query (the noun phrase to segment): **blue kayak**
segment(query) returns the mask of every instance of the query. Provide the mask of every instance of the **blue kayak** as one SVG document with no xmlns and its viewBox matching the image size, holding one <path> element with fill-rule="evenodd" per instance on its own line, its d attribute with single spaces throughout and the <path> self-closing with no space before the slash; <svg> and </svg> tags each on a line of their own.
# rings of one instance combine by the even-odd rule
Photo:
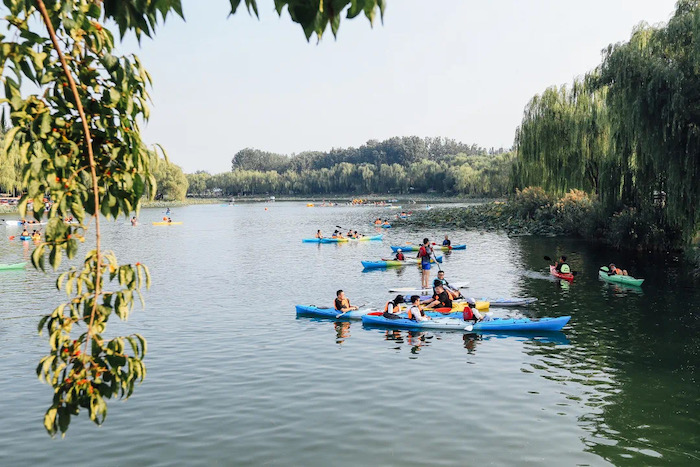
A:
<svg viewBox="0 0 700 467">
<path fill-rule="evenodd" d="M 391 259 L 391 260 L 384 259 L 379 261 L 360 261 L 365 269 L 373 269 L 393 267 L 400 267 L 413 264 L 420 264 L 420 259 L 416 258 L 407 258 L 403 261 L 395 260 Z M 442 263 L 443 257 L 441 256 L 436 256 L 435 258 L 438 262 Z M 431 259 L 431 263 L 434 263 L 436 261 Z"/>
<path fill-rule="evenodd" d="M 302 239 L 302 242 L 305 243 L 321 243 L 321 240 L 323 239 L 315 238 L 309 238 L 305 239 Z"/>
<path fill-rule="evenodd" d="M 483 331 L 494 332 L 523 331 L 532 332 L 559 331 L 570 321 L 570 315 L 556 318 L 544 318 L 536 319 L 524 318 L 508 319 L 494 318 L 488 321 L 483 321 L 473 324 L 470 329 L 466 328 L 472 324 L 456 317 L 436 317 L 430 320 L 417 322 L 406 318 L 392 319 L 384 318 L 381 313 L 372 313 L 361 316 L 363 324 L 379 326 L 402 329 L 417 330 L 429 329 L 442 330 Z"/>
<path fill-rule="evenodd" d="M 477 302 L 489 302 L 491 307 L 508 307 L 527 306 L 538 301 L 538 299 L 533 297 L 519 298 L 482 298 L 466 297 L 464 300 L 472 306 Z M 432 295 L 419 295 L 421 301 L 432 298 Z M 404 299 L 406 303 L 410 303 L 411 295 L 404 295 Z M 455 302 L 461 301 L 463 299 L 456 299 Z"/>
<path fill-rule="evenodd" d="M 383 225 L 380 227 L 385 228 L 391 228 L 391 225 Z"/>
<path fill-rule="evenodd" d="M 317 307 L 313 305 L 296 305 L 296 312 L 297 316 L 305 316 L 336 319 L 337 315 L 343 313 L 334 308 L 328 307 Z M 361 308 L 363 309 L 349 311 L 339 318 L 346 319 L 359 319 L 364 315 L 373 311 L 377 311 L 367 308 Z"/>
</svg>

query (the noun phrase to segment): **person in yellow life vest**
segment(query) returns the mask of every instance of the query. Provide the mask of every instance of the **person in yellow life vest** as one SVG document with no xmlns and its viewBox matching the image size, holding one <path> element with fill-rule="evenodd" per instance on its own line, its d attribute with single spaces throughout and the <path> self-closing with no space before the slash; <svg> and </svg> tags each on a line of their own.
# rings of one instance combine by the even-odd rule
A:
<svg viewBox="0 0 700 467">
<path fill-rule="evenodd" d="M 358 307 L 350 305 L 350 301 L 345 295 L 344 291 L 342 289 L 337 291 L 336 298 L 334 302 L 334 306 L 337 311 L 345 312 L 358 309 Z"/>
<path fill-rule="evenodd" d="M 609 275 L 628 275 L 628 274 L 627 270 L 623 270 L 619 268 L 617 268 L 613 262 L 609 266 Z"/>
<path fill-rule="evenodd" d="M 555 264 L 555 269 L 559 272 L 565 274 L 569 274 L 571 271 L 569 266 L 567 262 L 565 261 L 568 259 L 563 254 Z"/>
</svg>

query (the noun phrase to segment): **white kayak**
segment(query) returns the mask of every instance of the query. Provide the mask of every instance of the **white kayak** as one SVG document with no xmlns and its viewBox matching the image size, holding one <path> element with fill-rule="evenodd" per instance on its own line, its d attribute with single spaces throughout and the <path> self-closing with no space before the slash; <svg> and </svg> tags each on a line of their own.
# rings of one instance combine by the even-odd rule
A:
<svg viewBox="0 0 700 467">
<path fill-rule="evenodd" d="M 389 289 L 389 293 L 396 293 L 404 295 L 432 295 L 433 291 L 432 287 L 427 288 L 398 287 Z M 454 283 L 449 283 L 449 287 L 457 289 L 465 289 L 469 287 L 469 282 L 456 282 Z"/>
<path fill-rule="evenodd" d="M 20 220 L 5 220 L 5 224 L 8 226 L 26 227 L 37 226 L 45 225 L 48 223 L 46 222 L 24 222 Z"/>
</svg>

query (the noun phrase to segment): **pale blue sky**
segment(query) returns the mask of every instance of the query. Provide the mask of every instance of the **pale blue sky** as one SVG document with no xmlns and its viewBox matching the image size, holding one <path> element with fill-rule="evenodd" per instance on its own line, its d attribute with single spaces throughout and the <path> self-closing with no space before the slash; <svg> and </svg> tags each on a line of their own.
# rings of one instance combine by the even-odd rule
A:
<svg viewBox="0 0 700 467">
<path fill-rule="evenodd" d="M 131 40 L 120 47 L 123 52 L 135 50 L 154 77 L 152 117 L 145 129 L 146 142 L 163 144 L 172 160 L 188 173 L 200 169 L 216 173 L 229 170 L 231 157 L 240 149 L 250 147 L 287 154 L 309 150 L 327 150 L 333 147 L 359 146 L 370 139 L 383 139 L 395 136 L 444 136 L 487 147 L 510 147 L 527 101 L 550 85 L 568 83 L 600 63 L 601 52 L 608 44 L 628 39 L 633 27 L 643 20 L 653 24 L 670 19 L 676 0 L 446 0 L 431 2 L 416 0 L 389 0 L 385 20 L 371 28 L 364 18 L 342 22 L 337 41 L 328 32 L 320 43 L 306 41 L 300 27 L 289 20 L 286 12 L 278 19 L 271 0 L 259 0 L 261 19 L 250 17 L 243 7 L 236 16 L 227 17 L 228 0 L 183 0 L 186 22 L 174 17 L 158 30 L 155 40 L 144 39 L 139 50 Z"/>
</svg>

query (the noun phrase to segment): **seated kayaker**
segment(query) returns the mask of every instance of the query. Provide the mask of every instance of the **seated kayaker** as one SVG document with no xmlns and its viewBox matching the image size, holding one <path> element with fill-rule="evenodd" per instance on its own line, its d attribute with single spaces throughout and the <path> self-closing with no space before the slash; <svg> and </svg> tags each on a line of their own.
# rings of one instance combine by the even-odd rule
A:
<svg viewBox="0 0 700 467">
<path fill-rule="evenodd" d="M 441 283 L 437 283 L 434 289 L 434 293 L 431 300 L 426 305 L 427 307 L 446 308 L 452 308 L 452 299 L 449 293 L 445 289 Z"/>
<path fill-rule="evenodd" d="M 395 260 L 399 261 L 403 261 L 405 258 L 402 252 L 402 249 L 398 249 L 396 252 L 394 259 Z"/>
<path fill-rule="evenodd" d="M 375 225 L 379 225 L 382 224 L 382 220 L 379 218 L 377 218 L 374 222 Z"/>
<path fill-rule="evenodd" d="M 345 312 L 358 309 L 358 307 L 350 305 L 350 301 L 345 295 L 343 290 L 338 290 L 336 298 L 334 302 L 334 306 L 337 311 Z"/>
<path fill-rule="evenodd" d="M 445 235 L 445 238 L 442 244 L 444 246 L 450 247 L 451 246 L 451 242 L 448 237 L 448 235 Z"/>
<path fill-rule="evenodd" d="M 22 230 L 21 236 L 28 237 L 29 235 L 29 233 L 26 227 Z"/>
<path fill-rule="evenodd" d="M 617 268 L 613 262 L 609 266 L 609 270 L 608 275 L 622 275 L 627 276 L 628 274 L 627 270 L 623 270 L 619 268 Z"/>
<path fill-rule="evenodd" d="M 473 321 L 475 322 L 484 320 L 484 315 L 481 314 L 476 308 L 472 309 L 469 305 L 465 305 L 463 312 L 463 319 L 466 321 Z"/>
<path fill-rule="evenodd" d="M 172 219 L 169 217 L 168 216 L 167 221 L 168 223 L 172 223 Z"/>
<path fill-rule="evenodd" d="M 393 300 L 388 302 L 385 306 L 384 311 L 382 317 L 389 319 L 401 319 L 398 315 L 400 312 L 400 304 L 404 303 L 403 295 L 397 295 Z"/>
<path fill-rule="evenodd" d="M 566 256 L 562 255 L 563 256 L 560 256 L 559 260 L 555 262 L 555 269 L 559 272 L 565 274 L 569 274 L 570 272 L 570 268 L 566 261 L 567 260 Z"/>
<path fill-rule="evenodd" d="M 316 238 L 320 239 L 323 238 L 322 234 L 320 229 L 318 229 L 316 234 L 315 237 Z"/>
<path fill-rule="evenodd" d="M 346 236 L 349 238 L 355 238 L 353 234 L 353 231 L 350 229 L 347 234 Z"/>
<path fill-rule="evenodd" d="M 438 283 L 442 284 L 445 289 L 450 295 L 450 297 L 454 300 L 458 298 L 463 298 L 461 292 L 457 289 L 449 285 L 448 281 L 445 279 L 445 275 L 444 271 L 439 271 L 437 275 L 437 279 L 435 279 L 433 285 L 433 290 Z"/>
<path fill-rule="evenodd" d="M 333 233 L 331 238 L 336 239 L 334 238 L 338 238 L 338 232 L 336 229 Z"/>
<path fill-rule="evenodd" d="M 430 317 L 426 316 L 420 304 L 420 297 L 417 295 L 413 295 L 411 298 L 412 305 L 408 308 L 407 313 L 407 318 L 416 321 L 421 321 L 430 320 Z"/>
<path fill-rule="evenodd" d="M 386 226 L 390 225 L 390 224 L 388 220 L 384 220 L 383 224 L 381 225 L 388 225 Z"/>
<path fill-rule="evenodd" d="M 361 234 L 360 234 L 355 230 L 354 233 L 354 238 L 361 238 L 365 236 Z"/>
</svg>

